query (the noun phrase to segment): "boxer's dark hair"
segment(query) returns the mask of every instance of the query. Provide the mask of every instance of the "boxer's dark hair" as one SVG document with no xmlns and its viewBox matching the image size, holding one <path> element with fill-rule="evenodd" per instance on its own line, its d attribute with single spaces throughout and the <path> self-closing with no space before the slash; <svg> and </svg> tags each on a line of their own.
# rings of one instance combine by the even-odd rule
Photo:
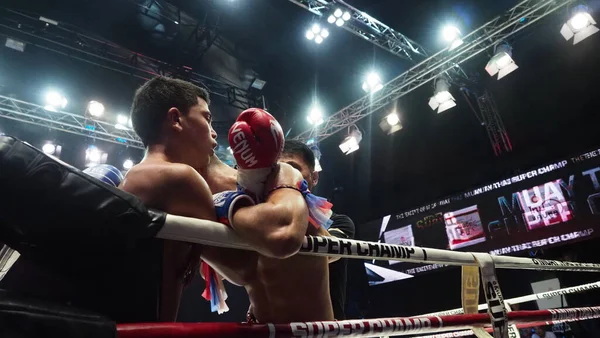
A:
<svg viewBox="0 0 600 338">
<path fill-rule="evenodd" d="M 285 155 L 297 155 L 301 157 L 306 163 L 311 171 L 312 172 L 315 168 L 315 156 L 312 150 L 304 143 L 300 141 L 294 140 L 286 140 L 284 146 L 282 154 Z"/>
<path fill-rule="evenodd" d="M 144 144 L 146 146 L 159 142 L 161 138 L 161 128 L 167 116 L 168 110 L 173 107 L 178 108 L 184 114 L 188 112 L 191 107 L 197 104 L 197 98 L 199 97 L 210 104 L 209 94 L 206 90 L 186 81 L 166 77 L 162 76 L 158 76 L 148 81 L 137 90 L 134 97 L 130 115 L 133 128 Z"/>
</svg>

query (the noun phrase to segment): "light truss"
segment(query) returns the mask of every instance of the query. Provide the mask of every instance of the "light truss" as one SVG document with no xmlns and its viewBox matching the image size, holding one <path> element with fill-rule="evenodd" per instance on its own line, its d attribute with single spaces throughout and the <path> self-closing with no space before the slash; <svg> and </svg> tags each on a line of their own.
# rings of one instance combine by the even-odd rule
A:
<svg viewBox="0 0 600 338">
<path fill-rule="evenodd" d="M 144 149 L 143 143 L 132 129 L 127 126 L 120 126 L 98 119 L 88 117 L 63 111 L 50 111 L 39 105 L 9 97 L 0 95 L 0 118 L 4 118 L 16 121 L 35 125 L 59 131 L 126 146 L 140 149 Z M 233 122 L 225 121 L 221 122 L 216 121 L 212 123 L 214 129 L 219 133 L 221 132 L 226 133 Z"/>
<path fill-rule="evenodd" d="M 393 54 L 412 61 L 424 59 L 427 55 L 426 51 L 419 44 L 367 14 L 347 4 L 341 0 L 330 1 L 322 0 L 288 0 L 293 3 L 321 17 L 330 15 L 336 8 L 344 9 L 351 13 L 352 18 L 341 27 L 346 30 L 392 53 Z"/>
<path fill-rule="evenodd" d="M 478 97 L 477 96 L 477 101 L 481 115 L 481 120 L 485 127 L 490 141 L 492 145 L 495 155 L 498 156 L 504 152 L 508 152 L 512 151 L 512 146 L 505 127 L 492 96 L 486 92 Z"/>
<path fill-rule="evenodd" d="M 84 116 L 70 113 L 63 111 L 50 111 L 39 105 L 0 95 L 0 117 L 44 127 L 60 131 L 109 142 L 125 145 L 135 148 L 144 149 L 144 146 L 133 130 L 129 129 L 124 125 L 125 129 L 119 129 L 113 124 L 98 120 L 87 118 Z"/>
<path fill-rule="evenodd" d="M 503 14 L 490 21 L 463 38 L 464 42 L 461 46 L 451 51 L 447 48 L 435 54 L 411 68 L 384 85 L 382 89 L 373 94 L 364 96 L 326 119 L 324 123 L 315 128 L 311 128 L 297 135 L 294 139 L 321 141 L 342 130 L 346 129 L 360 120 L 441 75 L 454 69 L 464 62 L 503 41 L 559 9 L 575 1 L 576 0 L 524 0 Z"/>
<path fill-rule="evenodd" d="M 255 95 L 247 90 L 228 83 L 205 76 L 196 72 L 190 67 L 183 65 L 173 65 L 124 48 L 113 43 L 91 35 L 73 26 L 62 23 L 48 23 L 48 19 L 35 17 L 13 10 L 5 8 L 0 8 L 0 36 L 13 38 L 27 44 L 26 48 L 33 46 L 79 60 L 90 64 L 145 80 L 158 75 L 163 75 L 184 79 L 204 88 L 214 97 L 220 97 L 226 100 L 228 104 L 240 109 L 261 106 L 262 102 L 260 95 Z"/>
</svg>

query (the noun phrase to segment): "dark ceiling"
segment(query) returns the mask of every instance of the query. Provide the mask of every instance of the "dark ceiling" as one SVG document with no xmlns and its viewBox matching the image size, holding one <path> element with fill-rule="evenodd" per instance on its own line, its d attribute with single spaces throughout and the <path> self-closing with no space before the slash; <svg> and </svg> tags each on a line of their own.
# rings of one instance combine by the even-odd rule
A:
<svg viewBox="0 0 600 338">
<path fill-rule="evenodd" d="M 324 170 L 318 192 L 333 199 L 337 211 L 347 213 L 359 222 L 418 205 L 432 199 L 497 179 L 520 168 L 524 169 L 600 144 L 600 134 L 595 131 L 600 119 L 595 103 L 597 56 L 600 51 L 599 34 L 574 47 L 557 33 L 566 17 L 566 11 L 560 11 L 520 34 L 513 42 L 513 57 L 521 68 L 501 81 L 492 80 L 483 70 L 488 55 L 482 55 L 467 62 L 463 68 L 479 80 L 478 88 L 488 90 L 494 95 L 514 147 L 513 153 L 495 156 L 483 129 L 456 88 L 452 90 L 459 106 L 438 116 L 426 105 L 432 86 L 424 86 L 395 102 L 404 124 L 403 130 L 391 136 L 382 133 L 377 124 L 385 111 L 378 112 L 358 124 L 364 135 L 360 151 L 345 157 L 337 147 L 343 135 L 337 134 L 322 142 Z M 304 31 L 314 18 L 311 13 L 285 0 L 162 1 L 161 14 L 168 17 L 175 6 L 185 12 L 179 25 L 140 14 L 142 8 L 152 1 L 116 0 L 94 1 L 90 0 L 24 1 L 8 0 L 5 6 L 71 24 L 134 51 L 175 64 L 193 65 L 194 71 L 247 88 L 254 75 L 267 81 L 264 93 L 269 109 L 293 135 L 306 129 L 305 114 L 313 99 L 318 99 L 328 115 L 363 96 L 361 85 L 365 72 L 377 68 L 386 83 L 412 65 L 343 30 L 332 28 L 325 43 L 317 45 L 304 38 Z M 126 111 L 133 92 L 142 80 L 107 70 L 30 45 L 24 54 L 0 48 L 0 81 L 5 91 L 38 102 L 41 91 L 50 84 L 61 87 L 83 104 L 93 97 L 106 103 L 107 109 Z M 367 0 L 347 0 L 350 4 L 381 20 L 434 52 L 442 48 L 438 30 L 444 23 L 455 22 L 466 34 L 514 5 L 517 1 Z M 191 48 L 188 24 L 198 22 L 217 32 L 219 38 L 206 53 Z M 0 126 L 43 139 L 62 137 L 38 128 L 18 126 L 0 119 Z M 240 110 L 216 103 L 213 107 L 217 120 L 231 121 Z M 142 153 L 113 146 L 120 152 L 132 151 L 140 158 Z M 71 109 L 82 109 L 74 99 Z M 592 1 L 589 5 L 595 9 L 600 1 Z"/>
</svg>

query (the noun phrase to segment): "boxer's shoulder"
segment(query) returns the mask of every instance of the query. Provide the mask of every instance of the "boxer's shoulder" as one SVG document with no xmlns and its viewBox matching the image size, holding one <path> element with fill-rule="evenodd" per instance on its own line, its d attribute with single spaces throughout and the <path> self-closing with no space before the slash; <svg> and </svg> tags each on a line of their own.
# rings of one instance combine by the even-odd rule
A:
<svg viewBox="0 0 600 338">
<path fill-rule="evenodd" d="M 212 199 L 208 185 L 201 175 L 192 167 L 184 164 L 164 162 L 152 162 L 146 163 L 142 163 L 132 168 L 127 174 L 121 188 L 141 198 L 143 202 L 150 206 L 158 208 L 163 207 L 167 207 L 163 201 L 174 202 L 182 199 L 191 198 L 195 198 L 198 196 L 205 196 L 208 201 Z"/>
<path fill-rule="evenodd" d="M 155 162 L 145 163 L 143 162 L 135 166 L 126 174 L 126 180 L 132 180 L 144 182 L 149 181 L 151 182 L 153 186 L 164 185 L 177 185 L 175 186 L 187 185 L 191 183 L 206 184 L 205 180 L 201 176 L 195 169 L 188 165 L 179 163 L 159 162 Z"/>
</svg>

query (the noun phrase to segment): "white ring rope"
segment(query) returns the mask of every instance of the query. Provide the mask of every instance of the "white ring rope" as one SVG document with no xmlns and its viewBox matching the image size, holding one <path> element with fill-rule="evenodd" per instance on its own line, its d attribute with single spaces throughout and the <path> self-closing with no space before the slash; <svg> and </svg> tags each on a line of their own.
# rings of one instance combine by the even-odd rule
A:
<svg viewBox="0 0 600 338">
<path fill-rule="evenodd" d="M 505 302 L 511 305 L 524 303 L 526 302 L 543 299 L 548 299 L 569 294 L 574 294 L 596 289 L 600 289 L 600 281 L 591 283 L 583 284 L 578 286 L 570 287 L 523 296 L 504 300 Z M 453 309 L 420 315 L 414 317 L 431 316 L 439 316 L 463 314 L 463 309 L 461 308 Z M 480 304 L 477 310 L 487 310 L 487 304 Z"/>
<path fill-rule="evenodd" d="M 392 260 L 417 263 L 450 265 L 454 266 L 480 266 L 471 253 L 446 250 L 398 245 L 318 236 L 306 236 L 299 253 L 303 255 L 364 259 Z M 168 214 L 163 227 L 156 237 L 166 239 L 223 247 L 248 250 L 255 250 L 231 229 L 220 223 L 193 218 L 172 215 Z M 493 256 L 495 268 L 512 269 L 575 271 L 600 272 L 600 264 L 572 262 L 504 256 Z"/>
</svg>

